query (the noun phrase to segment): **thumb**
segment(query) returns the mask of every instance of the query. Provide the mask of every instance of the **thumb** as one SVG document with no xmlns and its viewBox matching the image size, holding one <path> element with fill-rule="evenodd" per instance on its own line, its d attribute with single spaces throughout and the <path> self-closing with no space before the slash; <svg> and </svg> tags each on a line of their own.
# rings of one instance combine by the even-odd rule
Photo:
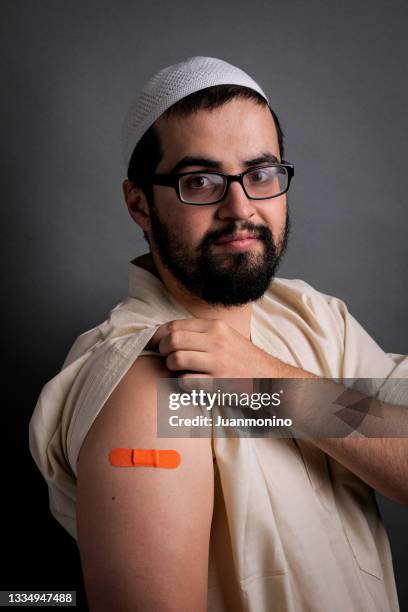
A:
<svg viewBox="0 0 408 612">
<path fill-rule="evenodd" d="M 158 346 L 162 338 L 166 336 L 168 332 L 167 326 L 168 324 L 166 323 L 161 325 L 156 329 L 156 330 L 154 334 L 149 341 L 146 346 L 147 351 L 148 350 L 153 350 L 158 349 Z"/>
</svg>

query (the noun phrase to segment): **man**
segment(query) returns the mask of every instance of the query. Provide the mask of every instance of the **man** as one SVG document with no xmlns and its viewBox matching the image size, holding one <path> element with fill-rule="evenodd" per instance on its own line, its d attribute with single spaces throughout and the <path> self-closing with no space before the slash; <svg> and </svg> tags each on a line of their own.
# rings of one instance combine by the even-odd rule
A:
<svg viewBox="0 0 408 612">
<path fill-rule="evenodd" d="M 306 440 L 263 438 L 161 438 L 157 436 L 157 385 L 161 378 L 205 377 L 250 379 L 378 378 L 406 378 L 408 363 L 405 357 L 385 354 L 353 319 L 341 301 L 319 293 L 303 282 L 273 278 L 287 243 L 289 217 L 287 195 L 294 167 L 283 159 L 283 140 L 279 123 L 259 85 L 239 69 L 215 58 L 195 57 L 155 74 L 130 110 L 124 129 L 124 152 L 129 174 L 122 187 L 131 218 L 142 228 L 149 243 L 149 253 L 130 263 L 129 296 L 113 309 L 105 323 L 79 337 L 67 357 L 61 373 L 44 387 L 30 425 L 30 449 L 50 488 L 51 509 L 60 522 L 78 540 L 90 610 L 148 610 L 355 611 L 398 610 L 388 542 L 378 514 L 372 487 L 400 503 L 408 503 L 406 440 L 350 437 Z M 182 459 L 177 469 L 116 468 L 107 460 L 112 448 L 174 449 Z"/>
</svg>

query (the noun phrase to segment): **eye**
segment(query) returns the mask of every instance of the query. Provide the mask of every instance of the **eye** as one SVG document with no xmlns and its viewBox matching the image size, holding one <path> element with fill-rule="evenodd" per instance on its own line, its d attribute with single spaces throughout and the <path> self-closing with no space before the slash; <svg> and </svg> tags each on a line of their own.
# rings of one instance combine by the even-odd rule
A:
<svg viewBox="0 0 408 612">
<path fill-rule="evenodd" d="M 198 176 L 191 178 L 190 185 L 193 187 L 199 188 L 203 187 L 207 185 L 209 181 L 207 177 L 202 175 L 198 175 Z"/>
<path fill-rule="evenodd" d="M 250 181 L 254 183 L 258 183 L 271 180 L 271 179 L 274 175 L 274 169 L 270 167 L 264 169 L 260 168 L 257 169 L 252 172 L 250 172 L 247 176 Z"/>
<path fill-rule="evenodd" d="M 185 185 L 190 189 L 199 189 L 207 187 L 208 185 L 212 183 L 207 175 L 201 175 L 195 174 L 197 175 L 190 175 L 186 177 L 185 178 Z"/>
</svg>

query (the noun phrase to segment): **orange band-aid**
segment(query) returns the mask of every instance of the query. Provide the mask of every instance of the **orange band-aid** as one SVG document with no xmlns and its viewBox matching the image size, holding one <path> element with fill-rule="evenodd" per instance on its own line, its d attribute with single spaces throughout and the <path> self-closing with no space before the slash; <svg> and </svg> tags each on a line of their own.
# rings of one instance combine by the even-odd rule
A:
<svg viewBox="0 0 408 612">
<path fill-rule="evenodd" d="M 145 467 L 168 468 L 170 469 L 178 467 L 180 463 L 180 456 L 178 452 L 174 450 L 142 449 L 115 448 L 109 453 L 109 459 L 111 464 L 116 467 Z"/>
</svg>

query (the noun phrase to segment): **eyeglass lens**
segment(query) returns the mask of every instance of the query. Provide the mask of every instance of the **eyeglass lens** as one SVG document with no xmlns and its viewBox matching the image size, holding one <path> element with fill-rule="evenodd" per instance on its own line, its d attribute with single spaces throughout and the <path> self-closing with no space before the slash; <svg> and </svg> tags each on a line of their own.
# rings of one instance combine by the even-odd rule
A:
<svg viewBox="0 0 408 612">
<path fill-rule="evenodd" d="M 185 201 L 198 204 L 203 203 L 211 203 L 220 199 L 223 195 L 226 184 L 226 178 L 220 175 L 209 173 L 195 173 L 181 176 L 179 184 L 181 198 Z M 248 196 L 254 198 L 269 198 L 274 197 L 282 193 L 286 190 L 288 182 L 288 177 L 287 168 L 280 166 L 268 166 L 255 169 L 244 176 L 243 181 Z"/>
</svg>

